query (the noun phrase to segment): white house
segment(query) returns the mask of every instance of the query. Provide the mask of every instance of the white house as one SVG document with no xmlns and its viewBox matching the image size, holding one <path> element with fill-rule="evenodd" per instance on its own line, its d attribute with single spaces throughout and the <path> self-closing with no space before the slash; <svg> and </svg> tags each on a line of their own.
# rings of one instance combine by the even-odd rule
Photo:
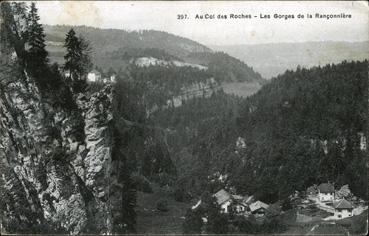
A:
<svg viewBox="0 0 369 236">
<path fill-rule="evenodd" d="M 89 82 L 99 82 L 101 79 L 101 74 L 100 72 L 96 70 L 93 70 L 89 72 L 87 76 L 88 83 Z"/>
<path fill-rule="evenodd" d="M 111 75 L 110 76 L 110 82 L 115 83 L 116 81 L 116 76 L 117 75 L 113 74 Z"/>
<path fill-rule="evenodd" d="M 320 202 L 333 202 L 334 198 L 334 191 L 335 193 L 334 186 L 332 184 L 328 183 L 323 183 L 319 185 L 317 189 L 318 189 L 318 198 Z"/>
<path fill-rule="evenodd" d="M 71 74 L 69 70 L 65 71 L 64 72 L 64 76 L 68 78 L 72 75 Z"/>
<path fill-rule="evenodd" d="M 224 213 L 229 213 L 230 206 L 233 200 L 232 197 L 232 195 L 228 193 L 228 192 L 223 189 L 222 189 L 213 195 L 215 197 L 218 204 L 221 207 L 221 211 Z"/>
<path fill-rule="evenodd" d="M 265 203 L 260 201 L 257 201 L 249 205 L 251 213 L 253 213 L 256 217 L 260 217 L 264 216 L 264 215 L 266 211 L 269 207 L 269 205 Z"/>
<path fill-rule="evenodd" d="M 344 218 L 350 217 L 353 216 L 353 208 L 352 204 L 348 201 L 344 199 L 342 199 L 333 203 L 334 211 L 334 216 L 339 219 Z"/>
<path fill-rule="evenodd" d="M 235 213 L 244 213 L 248 211 L 249 209 L 248 205 L 245 202 L 245 197 L 241 195 L 232 195 L 233 202 L 231 203 L 231 207 Z"/>
</svg>

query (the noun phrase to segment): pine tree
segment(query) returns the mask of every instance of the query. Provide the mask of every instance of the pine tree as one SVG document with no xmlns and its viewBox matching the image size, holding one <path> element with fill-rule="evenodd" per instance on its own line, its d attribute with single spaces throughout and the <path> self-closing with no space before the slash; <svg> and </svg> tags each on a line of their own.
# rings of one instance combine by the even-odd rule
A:
<svg viewBox="0 0 369 236">
<path fill-rule="evenodd" d="M 75 31 L 72 29 L 70 29 L 66 36 L 64 47 L 65 47 L 67 52 L 64 57 L 65 61 L 64 68 L 70 74 L 68 78 L 72 81 L 74 90 L 78 90 L 76 91 L 81 93 L 85 86 L 85 76 L 90 68 L 91 69 L 92 65 L 90 57 L 90 48 L 89 44 L 86 40 L 81 37 L 77 37 Z"/>
<path fill-rule="evenodd" d="M 77 76 L 78 67 L 77 63 L 79 59 L 80 55 L 77 54 L 80 53 L 77 46 L 78 44 L 78 39 L 74 30 L 70 29 L 66 36 L 64 47 L 66 47 L 67 53 L 64 57 L 65 61 L 64 69 L 70 73 L 70 77 L 72 80 L 76 78 L 78 75 Z"/>
<path fill-rule="evenodd" d="M 44 30 L 42 26 L 39 22 L 40 18 L 38 14 L 38 11 L 35 5 L 35 3 L 31 3 L 30 10 L 28 17 L 27 38 L 28 47 L 27 54 L 27 64 L 29 69 L 36 75 L 40 75 L 43 71 L 48 61 L 48 57 L 47 59 L 48 54 L 45 48 L 45 35 Z"/>
</svg>

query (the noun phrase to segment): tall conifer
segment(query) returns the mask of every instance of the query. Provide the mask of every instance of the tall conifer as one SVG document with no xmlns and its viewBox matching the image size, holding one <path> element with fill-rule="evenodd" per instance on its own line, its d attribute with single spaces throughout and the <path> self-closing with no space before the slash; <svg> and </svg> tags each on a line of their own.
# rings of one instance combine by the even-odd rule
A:
<svg viewBox="0 0 369 236">
<path fill-rule="evenodd" d="M 69 78 L 73 84 L 73 87 L 76 92 L 82 92 L 86 86 L 85 80 L 87 72 L 91 69 L 92 65 L 90 57 L 90 47 L 88 42 L 81 37 L 77 37 L 75 31 L 71 28 L 66 35 L 64 46 L 67 52 L 63 59 L 65 59 L 64 70 L 69 73 Z"/>
<path fill-rule="evenodd" d="M 32 72 L 38 75 L 42 72 L 46 65 L 48 61 L 48 54 L 45 48 L 45 35 L 43 27 L 39 22 L 40 18 L 38 14 L 38 11 L 35 5 L 35 3 L 31 3 L 30 10 L 28 15 L 27 44 L 28 42 L 27 49 L 27 63 Z"/>
</svg>

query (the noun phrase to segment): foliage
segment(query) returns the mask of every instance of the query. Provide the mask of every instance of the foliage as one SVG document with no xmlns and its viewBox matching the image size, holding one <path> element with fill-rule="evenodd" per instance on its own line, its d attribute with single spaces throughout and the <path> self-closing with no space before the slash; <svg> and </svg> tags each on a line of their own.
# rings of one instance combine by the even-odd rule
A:
<svg viewBox="0 0 369 236">
<path fill-rule="evenodd" d="M 121 187 L 113 191 L 120 191 L 120 203 L 118 203 L 118 208 L 112 209 L 117 212 L 115 217 L 113 218 L 114 224 L 114 231 L 117 233 L 131 233 L 135 232 L 136 218 L 136 214 L 135 210 L 136 204 L 136 187 L 134 182 L 131 177 L 132 170 L 132 166 L 128 164 L 128 160 L 127 156 L 123 147 L 123 142 L 122 135 L 116 127 L 113 132 L 113 138 L 114 142 L 112 154 L 112 161 L 115 163 L 115 167 L 118 174 L 116 181 L 118 182 Z"/>
<path fill-rule="evenodd" d="M 181 107 L 156 115 L 159 124 L 176 130 L 170 140 L 174 150 L 178 151 L 178 160 L 177 165 L 178 173 L 183 173 L 179 177 L 188 179 L 188 187 L 204 189 L 209 175 L 218 171 L 229 175 L 227 184 L 234 186 L 240 194 L 251 194 L 265 202 L 273 202 L 279 199 L 284 199 L 296 190 L 303 191 L 309 186 L 329 181 L 336 183 L 336 188 L 348 183 L 354 195 L 367 199 L 367 180 L 365 156 L 367 152 L 360 147 L 360 137 L 364 134 L 367 121 L 367 86 L 368 61 L 362 62 L 344 62 L 338 65 L 328 65 L 324 67 L 316 67 L 309 70 L 299 68 L 294 72 L 289 71 L 273 80 L 254 95 L 237 104 L 234 110 L 222 106 L 222 100 L 217 100 L 217 96 L 213 97 L 206 106 L 195 106 L 195 100 Z M 234 147 L 238 136 L 246 139 L 246 148 L 239 151 Z M 191 163 L 190 172 L 186 169 L 189 165 L 184 161 L 179 161 L 184 154 Z M 230 96 L 223 96 L 224 101 L 228 102 L 228 107 L 232 107 Z M 202 113 L 209 114 L 209 118 L 202 121 Z M 212 109 L 217 112 L 212 114 Z"/>
<path fill-rule="evenodd" d="M 203 223 L 202 218 L 198 211 L 194 211 L 190 209 L 186 212 L 185 218 L 185 222 L 183 224 L 183 233 L 186 234 L 200 234 L 202 231 Z"/>
<path fill-rule="evenodd" d="M 69 110 L 75 109 L 76 105 L 74 101 L 71 93 L 68 87 L 64 82 L 59 72 L 59 66 L 55 63 L 49 66 L 45 46 L 43 27 L 39 22 L 39 17 L 36 6 L 33 2 L 29 8 L 25 3 L 3 3 L 1 9 L 1 16 L 4 21 L 4 27 L 1 27 L 1 33 L 2 51 L 7 49 L 9 53 L 15 50 L 17 57 L 16 63 L 12 66 L 17 67 L 18 76 L 26 80 L 30 75 L 40 90 L 43 99 L 46 100 L 55 107 L 60 107 Z M 24 71 L 28 72 L 25 75 Z"/>
<path fill-rule="evenodd" d="M 48 61 L 48 54 L 45 48 L 45 35 L 43 27 L 39 22 L 40 18 L 38 14 L 38 11 L 33 1 L 30 6 L 30 10 L 26 20 L 28 24 L 27 26 L 27 30 L 25 34 L 26 38 L 27 47 L 29 47 L 27 50 L 27 66 L 32 73 L 41 80 L 45 68 Z M 41 84 L 46 83 L 43 80 Z"/>
<path fill-rule="evenodd" d="M 73 85 L 73 90 L 76 92 L 83 92 L 86 86 L 86 75 L 88 71 L 92 68 L 92 65 L 90 57 L 90 53 L 91 49 L 88 42 L 82 37 L 77 37 L 75 32 L 72 27 L 69 31 L 66 36 L 64 46 L 66 49 L 66 55 L 64 56 L 65 62 L 64 66 L 64 70 L 69 72 L 70 74 L 68 79 L 70 79 Z"/>
<path fill-rule="evenodd" d="M 260 74 L 256 72 L 250 67 L 243 62 L 223 52 L 209 53 L 211 52 L 198 52 L 187 55 L 187 59 L 195 63 L 199 63 L 208 66 L 209 73 L 211 73 L 217 81 L 222 82 L 245 82 L 243 81 L 265 83 Z"/>
<path fill-rule="evenodd" d="M 141 191 L 145 193 L 153 193 L 153 190 L 149 181 L 148 179 L 141 175 L 135 175 L 131 177 L 138 191 Z"/>
<path fill-rule="evenodd" d="M 113 60 L 124 60 L 122 61 L 134 59 L 142 57 L 153 57 L 157 59 L 165 60 L 169 61 L 170 60 L 176 60 L 181 61 L 181 59 L 177 57 L 173 56 L 165 51 L 166 50 L 155 48 L 148 48 L 150 47 L 144 48 L 140 48 L 124 47 L 126 48 L 121 48 L 111 53 L 110 58 Z"/>
<path fill-rule="evenodd" d="M 255 169 L 254 176 L 236 177 L 244 179 L 240 182 L 244 186 L 255 185 L 250 190 L 266 201 L 271 201 L 287 196 L 297 190 L 301 191 L 315 183 L 330 181 L 335 182 L 339 185 L 348 184 L 356 196 L 366 197 L 366 187 L 359 188 L 358 185 L 365 186 L 366 177 L 364 156 L 366 151 L 360 149 L 360 133 L 364 133 L 367 122 L 367 75 L 368 61 L 362 62 L 344 62 L 338 65 L 329 65 L 308 70 L 299 68 L 294 72 L 288 71 L 266 85 L 256 94 L 245 101 L 243 105 L 243 110 L 238 120 L 238 124 L 242 129 L 248 141 L 248 160 L 242 169 Z M 364 177 L 359 177 L 356 173 L 360 173 Z M 254 183 L 247 183 L 252 179 Z"/>
<path fill-rule="evenodd" d="M 191 193 L 190 195 L 188 191 L 182 186 L 178 186 L 178 183 L 174 188 L 173 196 L 176 201 L 181 202 L 190 202 L 191 198 Z"/>
<path fill-rule="evenodd" d="M 164 212 L 165 212 L 169 210 L 168 207 L 168 202 L 164 199 L 162 199 L 158 201 L 156 205 L 157 210 Z"/>
</svg>

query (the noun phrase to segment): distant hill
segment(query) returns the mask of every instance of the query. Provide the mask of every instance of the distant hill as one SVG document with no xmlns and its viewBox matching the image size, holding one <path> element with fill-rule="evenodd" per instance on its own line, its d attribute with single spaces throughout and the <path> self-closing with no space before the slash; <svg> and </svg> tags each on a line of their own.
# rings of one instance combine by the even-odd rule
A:
<svg viewBox="0 0 369 236">
<path fill-rule="evenodd" d="M 73 28 L 78 35 L 82 35 L 86 40 L 90 42 L 92 49 L 92 59 L 94 64 L 104 70 L 108 70 L 111 66 L 115 71 L 125 70 L 130 63 L 135 59 L 141 58 L 145 59 L 150 58 L 155 61 L 162 60 L 174 62 L 173 65 L 192 65 L 198 68 L 207 67 L 209 74 L 224 86 L 226 92 L 243 96 L 247 96 L 257 91 L 265 81 L 260 74 L 254 71 L 253 68 L 241 61 L 225 53 L 214 52 L 209 48 L 192 40 L 164 32 L 152 30 L 134 31 L 130 31 L 115 29 L 102 29 L 84 26 L 73 26 Z M 63 46 L 66 33 L 72 26 L 55 26 L 45 25 L 45 30 L 48 50 L 51 62 L 65 63 L 63 57 L 65 53 Z M 236 83 L 242 86 L 230 85 L 230 83 Z M 246 90 L 237 88 L 247 88 Z"/>
<path fill-rule="evenodd" d="M 250 45 L 237 45 L 215 46 L 211 46 L 211 48 L 217 51 L 223 51 L 228 54 L 241 60 L 251 66 L 263 76 L 263 77 L 268 79 L 283 73 L 288 69 L 294 69 L 299 65 L 303 67 L 309 67 L 328 64 L 331 63 L 338 63 L 344 60 L 350 61 L 353 60 L 363 60 L 369 58 L 369 54 L 368 41 L 364 42 L 356 42 L 352 43 L 348 42 L 339 42 L 327 41 L 325 42 L 284 43 L 264 44 Z"/>
<path fill-rule="evenodd" d="M 152 48 L 161 49 L 172 55 L 181 57 L 194 52 L 211 52 L 211 49 L 192 40 L 171 34 L 161 31 L 150 30 L 134 31 L 129 31 L 117 29 L 105 29 L 83 26 L 73 26 L 73 29 L 76 31 L 77 35 L 81 34 L 90 42 L 93 49 L 93 54 L 94 58 L 104 56 L 109 56 L 109 54 L 121 48 Z M 66 33 L 69 31 L 72 26 L 58 25 L 54 26 L 44 25 L 46 40 L 49 41 L 48 46 L 52 49 L 50 53 L 51 59 L 57 61 L 62 61 L 62 55 L 63 49 L 60 47 L 64 41 Z"/>
</svg>

